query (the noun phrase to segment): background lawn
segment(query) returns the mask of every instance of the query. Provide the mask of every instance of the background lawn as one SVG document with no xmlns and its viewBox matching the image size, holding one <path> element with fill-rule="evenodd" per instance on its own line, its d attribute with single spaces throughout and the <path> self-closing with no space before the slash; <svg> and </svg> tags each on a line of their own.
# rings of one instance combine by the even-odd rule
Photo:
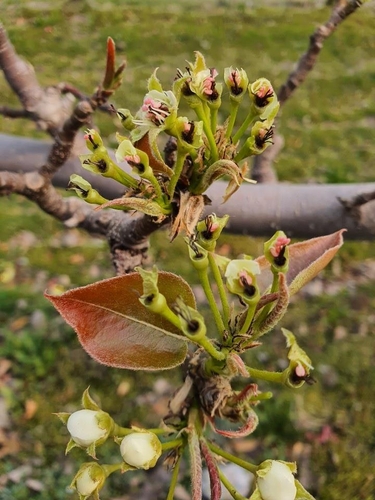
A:
<svg viewBox="0 0 375 500">
<path fill-rule="evenodd" d="M 148 375 L 100 367 L 81 350 L 75 335 L 42 296 L 46 287 L 67 289 L 113 275 L 105 242 L 74 229 L 69 232 L 30 203 L 14 196 L 0 199 L 0 500 L 61 500 L 76 497 L 67 487 L 78 465 L 87 460 L 83 452 L 76 449 L 66 458 L 67 433 L 52 412 L 77 410 L 83 390 L 90 384 L 93 396 L 121 423 L 156 426 L 166 409 L 168 396 L 179 381 L 179 372 Z M 146 81 L 156 66 L 165 89 L 172 81 L 177 67 L 184 68 L 196 49 L 203 52 L 209 65 L 220 70 L 229 65 L 245 68 L 252 80 L 265 75 L 278 89 L 307 45 L 309 34 L 330 15 L 323 2 L 303 1 L 217 1 L 115 0 L 25 1 L 2 0 L 2 20 L 16 49 L 33 64 L 43 86 L 65 81 L 90 94 L 101 78 L 107 36 L 112 36 L 128 64 L 122 87 L 112 101 L 114 105 L 137 111 L 146 88 Z M 294 331 L 314 362 L 316 383 L 297 392 L 276 389 L 274 400 L 259 407 L 261 426 L 246 442 L 231 443 L 236 453 L 245 453 L 256 461 L 265 458 L 298 459 L 302 479 L 319 500 L 373 500 L 375 488 L 375 371 L 375 264 L 373 243 L 348 243 L 326 272 L 295 299 L 281 325 Z M 375 8 L 373 1 L 347 20 L 326 44 L 312 75 L 284 108 L 278 126 L 286 141 L 276 166 L 282 182 L 356 182 L 375 181 L 375 43 L 374 28 Z M 152 236 L 152 254 L 161 269 L 176 271 L 196 283 L 186 259 L 185 243 L 177 239 L 170 248 L 165 232 Z M 285 357 L 284 339 L 278 329 L 259 351 L 251 354 L 254 365 L 282 370 Z M 114 476 L 103 491 L 103 498 L 134 499 L 142 475 Z M 262 250 L 262 240 L 231 236 L 222 239 L 220 252 L 231 257 L 245 252 L 254 256 Z M 0 118 L 0 132 L 44 138 L 32 123 Z M 112 147 L 116 130 L 122 131 L 108 116 L 98 115 L 96 122 Z M 17 106 L 17 102 L 1 76 L 0 81 L 0 104 Z M 116 460 L 114 447 L 104 448 L 103 461 Z"/>
</svg>

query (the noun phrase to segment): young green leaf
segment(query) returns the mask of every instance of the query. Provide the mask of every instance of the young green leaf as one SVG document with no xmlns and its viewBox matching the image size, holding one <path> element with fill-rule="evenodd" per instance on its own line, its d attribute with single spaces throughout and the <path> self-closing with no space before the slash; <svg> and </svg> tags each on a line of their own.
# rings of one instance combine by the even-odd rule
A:
<svg viewBox="0 0 375 500">
<path fill-rule="evenodd" d="M 143 292 L 142 277 L 137 273 L 132 273 L 127 275 L 108 279 L 86 286 L 74 289 L 57 296 L 45 294 L 69 325 L 74 328 L 83 347 L 91 357 L 103 364 L 120 368 L 139 370 L 159 370 L 172 368 L 182 363 L 186 357 L 187 346 L 185 337 L 179 335 L 179 330 L 159 315 L 152 312 L 143 306 L 139 300 Z M 187 304 L 195 308 L 195 298 L 189 285 L 180 277 L 171 273 L 159 272 L 158 288 L 166 298 L 169 305 L 173 304 L 178 296 Z"/>
</svg>

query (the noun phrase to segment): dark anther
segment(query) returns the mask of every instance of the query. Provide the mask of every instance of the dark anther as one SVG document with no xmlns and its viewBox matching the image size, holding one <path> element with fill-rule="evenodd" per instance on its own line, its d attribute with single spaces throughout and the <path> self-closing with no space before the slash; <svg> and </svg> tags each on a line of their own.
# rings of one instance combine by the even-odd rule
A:
<svg viewBox="0 0 375 500">
<path fill-rule="evenodd" d="M 206 230 L 202 232 L 203 237 L 207 240 L 208 240 L 212 239 L 213 235 L 212 226 L 213 225 L 212 216 L 210 215 L 208 215 L 205 219 Z"/>
<path fill-rule="evenodd" d="M 266 94 L 262 96 L 260 96 L 256 93 L 252 94 L 255 95 L 255 102 L 256 106 L 260 108 L 265 107 L 268 103 L 269 102 L 268 100 L 274 96 L 274 92 L 270 89 L 266 92 Z"/>
<path fill-rule="evenodd" d="M 98 167 L 99 171 L 105 173 L 107 170 L 107 164 L 105 160 L 101 159 L 99 161 L 95 162 L 95 165 Z"/>
<path fill-rule="evenodd" d="M 154 299 L 155 297 L 154 293 L 149 295 L 144 299 L 146 305 L 150 305 Z"/>
<path fill-rule="evenodd" d="M 243 91 L 243 88 L 239 86 L 238 85 L 236 81 L 236 74 L 237 73 L 233 72 L 231 74 L 233 82 L 234 82 L 233 86 L 231 86 L 231 90 L 232 94 L 236 95 L 240 95 Z"/>
<path fill-rule="evenodd" d="M 181 135 L 184 141 L 188 143 L 188 144 L 192 144 L 194 135 L 195 126 L 194 122 L 190 122 L 189 120 L 189 123 L 188 123 L 190 127 L 188 131 L 183 131 Z"/>
<path fill-rule="evenodd" d="M 123 121 L 127 119 L 127 116 L 126 116 L 121 112 L 118 111 L 117 113 L 121 120 Z"/>
<path fill-rule="evenodd" d="M 94 149 L 96 149 L 98 146 L 99 145 L 95 143 L 93 139 L 91 134 L 88 134 L 88 138 L 91 143 L 92 144 Z"/>
<path fill-rule="evenodd" d="M 193 333 L 195 333 L 199 330 L 200 326 L 199 322 L 196 320 L 191 320 L 191 318 L 188 322 L 188 327 L 189 333 L 195 334 Z"/>
<path fill-rule="evenodd" d="M 299 384 L 303 381 L 307 384 L 310 385 L 312 385 L 317 382 L 316 381 L 311 375 L 307 374 L 303 376 L 298 376 L 295 371 L 289 377 L 291 383 L 294 385 L 298 385 Z"/>
<path fill-rule="evenodd" d="M 252 297 L 256 293 L 256 289 L 254 285 L 249 284 L 246 279 L 246 278 L 241 276 L 239 279 L 242 286 L 244 287 L 244 291 L 247 296 Z"/>
<path fill-rule="evenodd" d="M 258 134 L 255 137 L 255 142 L 256 146 L 260 149 L 262 149 L 265 143 L 270 142 L 272 143 L 273 133 L 273 128 L 271 127 L 272 128 L 268 129 L 264 135 Z"/>
<path fill-rule="evenodd" d="M 194 252 L 195 254 L 195 258 L 198 259 L 202 258 L 203 256 L 203 255 L 200 251 L 194 239 L 191 238 L 189 242 L 189 245 Z"/>
<path fill-rule="evenodd" d="M 279 255 L 276 257 L 274 257 L 274 262 L 276 265 L 281 267 L 285 265 L 286 261 L 285 254 L 286 246 L 283 246 L 280 251 Z"/>
</svg>

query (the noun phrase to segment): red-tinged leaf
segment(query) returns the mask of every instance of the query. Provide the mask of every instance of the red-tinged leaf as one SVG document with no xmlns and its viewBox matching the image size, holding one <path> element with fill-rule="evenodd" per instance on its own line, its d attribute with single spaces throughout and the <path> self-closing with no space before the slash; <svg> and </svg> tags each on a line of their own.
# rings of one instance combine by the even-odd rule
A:
<svg viewBox="0 0 375 500">
<path fill-rule="evenodd" d="M 286 277 L 290 295 L 295 293 L 315 277 L 333 258 L 343 243 L 343 234 L 347 229 L 343 229 L 332 234 L 315 238 L 301 242 L 293 244 L 289 246 L 289 268 Z M 270 264 L 264 256 L 255 259 L 260 264 L 261 271 L 261 275 L 257 277 L 257 282 L 261 289 L 265 290 L 271 285 L 273 277 L 272 273 L 270 269 Z"/>
<path fill-rule="evenodd" d="M 158 153 L 158 149 L 152 146 L 152 142 L 150 139 L 150 133 L 148 132 L 142 137 L 138 140 L 134 142 L 134 146 L 147 154 L 149 158 L 149 162 L 152 169 L 155 174 L 166 174 L 169 178 L 173 175 L 173 170 L 166 165 L 162 157 Z M 156 136 L 154 141 L 156 144 Z"/>
<path fill-rule="evenodd" d="M 179 335 L 179 330 L 159 315 L 150 311 L 140 303 L 139 298 L 143 292 L 142 278 L 137 272 L 128 275 L 112 278 L 69 291 L 59 296 L 45 295 L 53 304 L 63 317 L 76 331 L 81 344 L 88 354 L 101 363 L 114 367 L 138 370 L 159 370 L 172 368 L 182 363 L 186 357 L 187 349 L 185 338 Z M 164 294 L 169 305 L 173 304 L 177 297 L 181 297 L 190 307 L 195 307 L 195 298 L 189 285 L 180 277 L 171 273 L 159 272 L 158 285 L 160 292 Z"/>
<path fill-rule="evenodd" d="M 109 90 L 111 86 L 115 73 L 115 59 L 116 53 L 114 40 L 110 37 L 108 37 L 107 42 L 107 51 L 106 70 L 102 85 L 104 89 Z"/>
<path fill-rule="evenodd" d="M 234 431 L 218 429 L 215 425 L 214 418 L 207 417 L 214 431 L 219 434 L 231 439 L 234 438 L 240 438 L 245 437 L 252 433 L 256 428 L 258 424 L 259 420 L 257 415 L 254 411 L 250 410 L 249 413 L 248 418 L 245 424 L 240 428 Z"/>
</svg>

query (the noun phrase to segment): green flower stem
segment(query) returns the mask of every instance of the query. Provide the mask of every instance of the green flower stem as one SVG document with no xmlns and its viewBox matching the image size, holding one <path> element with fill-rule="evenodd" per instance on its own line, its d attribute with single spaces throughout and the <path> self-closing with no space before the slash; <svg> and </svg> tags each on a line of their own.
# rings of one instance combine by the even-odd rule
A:
<svg viewBox="0 0 375 500">
<path fill-rule="evenodd" d="M 122 469 L 124 464 L 123 461 L 122 463 L 114 464 L 106 464 L 102 465 L 102 467 L 107 477 L 112 474 L 112 473 Z"/>
<path fill-rule="evenodd" d="M 218 472 L 220 480 L 234 500 L 248 500 L 238 492 L 234 486 L 227 478 L 223 473 L 219 466 L 218 468 Z"/>
<path fill-rule="evenodd" d="M 248 305 L 248 308 L 246 312 L 246 316 L 245 321 L 239 333 L 241 335 L 246 334 L 250 328 L 250 326 L 253 320 L 258 302 L 255 302 Z"/>
<path fill-rule="evenodd" d="M 198 117 L 203 123 L 203 128 L 210 146 L 211 157 L 210 159 L 212 163 L 213 163 L 219 159 L 217 147 L 214 136 L 211 129 L 211 125 L 209 121 L 205 112 L 202 103 L 198 106 L 194 107 L 194 111 L 195 111 Z"/>
<path fill-rule="evenodd" d="M 243 123 L 233 137 L 233 142 L 234 144 L 238 142 L 246 131 L 252 121 L 256 118 L 257 114 L 252 111 L 254 110 L 251 110 L 245 119 Z"/>
<path fill-rule="evenodd" d="M 256 379 L 266 380 L 271 382 L 284 384 L 287 374 L 285 369 L 283 372 L 272 372 L 265 370 L 261 370 L 253 368 L 247 367 L 246 367 L 248 372 L 250 376 Z"/>
<path fill-rule="evenodd" d="M 221 338 L 222 338 L 225 328 L 224 324 L 216 303 L 210 284 L 207 273 L 207 269 L 197 269 L 199 278 L 203 289 L 209 304 L 211 310 L 214 317 L 215 323 Z"/>
<path fill-rule="evenodd" d="M 181 330 L 181 326 L 179 317 L 170 309 L 168 305 L 165 305 L 165 306 L 162 311 L 157 314 L 159 314 L 173 325 L 179 329 Z"/>
<path fill-rule="evenodd" d="M 211 119 L 210 117 L 211 125 L 211 130 L 214 135 L 216 132 L 217 124 L 218 108 L 214 108 L 212 109 L 211 110 Z"/>
<path fill-rule="evenodd" d="M 252 154 L 247 144 L 247 142 L 245 142 L 242 146 L 240 150 L 237 154 L 234 159 L 234 161 L 238 163 L 238 162 Z"/>
<path fill-rule="evenodd" d="M 213 358 L 219 361 L 223 361 L 226 357 L 225 353 L 216 349 L 207 337 L 204 337 L 197 342 L 202 348 L 204 348 L 207 353 Z"/>
<path fill-rule="evenodd" d="M 170 485 L 168 493 L 166 500 L 174 500 L 174 495 L 175 489 L 177 485 L 178 480 L 178 476 L 181 462 L 181 454 L 179 454 L 177 461 L 175 464 L 170 481 Z"/>
<path fill-rule="evenodd" d="M 176 439 L 162 443 L 162 451 L 164 452 L 171 449 L 180 447 L 183 443 L 184 441 L 181 437 L 180 439 Z"/>
<path fill-rule="evenodd" d="M 111 433 L 112 436 L 125 436 L 131 434 L 135 432 L 134 429 L 122 427 L 116 424 L 115 424 L 112 432 Z"/>
<path fill-rule="evenodd" d="M 154 188 L 156 196 L 156 200 L 160 200 L 160 201 L 164 202 L 163 197 L 163 193 L 160 185 L 154 174 L 151 174 L 144 178 L 150 182 Z"/>
<path fill-rule="evenodd" d="M 222 304 L 224 325 L 228 325 L 230 310 L 225 286 L 218 266 L 214 256 L 213 252 L 209 252 L 208 255 L 209 264 L 214 278 L 217 285 L 220 298 Z"/>
<path fill-rule="evenodd" d="M 139 186 L 139 182 L 135 179 L 129 174 L 121 169 L 117 164 L 113 162 L 109 156 L 108 156 L 106 160 L 109 168 L 107 176 L 112 178 L 122 184 L 130 188 L 137 189 Z"/>
<path fill-rule="evenodd" d="M 230 113 L 229 120 L 226 132 L 226 138 L 228 138 L 231 136 L 236 119 L 238 110 L 239 108 L 239 102 L 231 99 L 230 104 Z"/>
<path fill-rule="evenodd" d="M 254 334 L 253 339 L 257 338 L 257 333 L 256 333 L 260 326 L 264 321 L 267 317 L 269 313 L 274 306 L 274 303 L 271 302 L 263 307 L 259 314 L 254 323 Z M 279 286 L 279 280 L 278 273 L 273 272 L 273 280 L 271 288 L 270 293 L 274 293 L 278 290 Z"/>
<path fill-rule="evenodd" d="M 154 433 L 156 435 L 170 434 L 170 430 L 159 428 L 149 428 L 151 429 L 146 429 L 150 432 Z"/>
<path fill-rule="evenodd" d="M 247 461 L 240 458 L 227 452 L 216 445 L 212 443 L 208 443 L 208 445 L 211 451 L 229 461 L 245 469 L 254 474 L 258 470 L 258 466 L 255 465 L 248 462 Z"/>
<path fill-rule="evenodd" d="M 181 174 L 187 154 L 187 152 L 178 147 L 177 150 L 177 157 L 176 162 L 174 168 L 173 174 L 169 182 L 168 187 L 168 193 L 171 199 L 172 199 L 175 191 L 176 186 Z"/>
</svg>

